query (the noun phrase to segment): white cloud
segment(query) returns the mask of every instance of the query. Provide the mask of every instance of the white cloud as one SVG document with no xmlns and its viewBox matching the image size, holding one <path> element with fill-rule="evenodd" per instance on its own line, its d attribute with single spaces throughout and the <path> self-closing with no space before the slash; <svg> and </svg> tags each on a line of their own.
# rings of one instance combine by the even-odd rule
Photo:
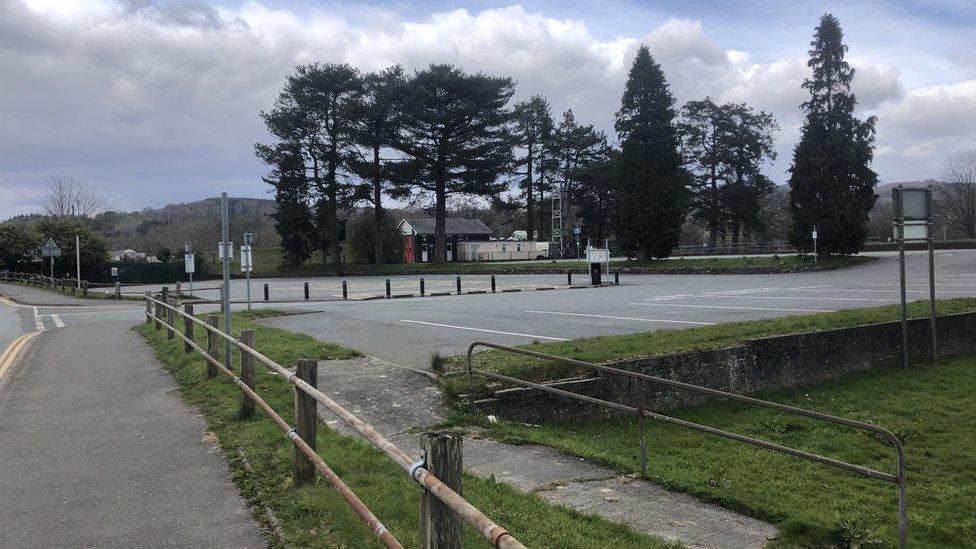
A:
<svg viewBox="0 0 976 549">
<path fill-rule="evenodd" d="M 798 106 L 807 97 L 799 85 L 808 73 L 803 50 L 792 57 L 754 61 L 763 53 L 727 48 L 712 40 L 701 20 L 669 19 L 640 37 L 596 38 L 585 21 L 528 11 L 518 5 L 476 12 L 460 9 L 409 19 L 378 7 L 279 9 L 257 1 L 214 7 L 201 0 L 134 0 L 124 3 L 107 0 L 0 0 L 0 185 L 9 191 L 0 195 L 0 216 L 34 199 L 10 199 L 9 189 L 42 189 L 51 173 L 77 176 L 115 196 L 120 207 L 131 208 L 209 196 L 226 189 L 235 194 L 258 196 L 265 190 L 260 178 L 266 169 L 254 159 L 250 145 L 267 138 L 257 112 L 270 107 L 283 80 L 296 64 L 311 62 L 347 62 L 368 71 L 399 63 L 413 70 L 432 62 L 451 62 L 470 70 L 514 77 L 520 99 L 539 92 L 548 97 L 557 113 L 572 106 L 579 119 L 610 131 L 632 56 L 641 40 L 647 43 L 664 69 L 679 102 L 709 95 L 718 100 L 744 101 L 775 114 L 784 127 L 777 139 L 780 160 L 768 173 L 782 182 L 801 118 Z M 972 138 L 962 126 L 974 95 L 972 82 L 903 90 L 899 69 L 864 55 L 850 58 L 858 71 L 854 86 L 863 110 L 880 115 L 877 168 L 883 179 L 906 179 L 937 170 L 946 140 Z M 919 156 L 911 162 L 894 161 L 910 149 Z"/>
</svg>

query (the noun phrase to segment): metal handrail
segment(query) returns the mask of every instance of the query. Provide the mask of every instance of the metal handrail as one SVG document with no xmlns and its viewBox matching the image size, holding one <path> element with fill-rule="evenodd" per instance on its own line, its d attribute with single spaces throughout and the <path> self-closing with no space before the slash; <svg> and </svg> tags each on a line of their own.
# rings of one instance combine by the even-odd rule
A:
<svg viewBox="0 0 976 549">
<path fill-rule="evenodd" d="M 467 354 L 468 392 L 469 406 L 472 412 L 476 412 L 475 401 L 474 374 L 563 396 L 635 414 L 641 419 L 649 418 L 707 433 L 856 473 L 869 478 L 875 478 L 893 483 L 898 487 L 899 547 L 903 549 L 907 546 L 907 531 L 908 527 L 906 473 L 903 445 L 896 435 L 884 428 L 876 425 L 783 404 L 631 371 L 489 342 L 477 341 L 469 346 Z M 688 421 L 643 409 L 643 384 L 638 386 L 639 403 L 637 407 L 579 394 L 550 386 L 473 368 L 473 350 L 478 347 L 485 347 L 607 373 L 732 400 L 870 432 L 880 436 L 893 446 L 896 454 L 897 474 L 891 474 L 767 441 Z M 646 475 L 646 457 L 642 424 L 641 449 L 642 472 Z"/>
<path fill-rule="evenodd" d="M 266 365 L 271 370 L 327 408 L 366 439 L 371 444 L 389 457 L 408 473 L 412 478 L 439 500 L 454 511 L 466 522 L 496 547 L 502 549 L 525 549 L 523 544 L 504 528 L 493 521 L 438 478 L 426 468 L 426 464 L 413 458 L 384 437 L 371 426 L 364 422 L 310 384 L 299 378 L 295 374 L 246 344 L 199 319 L 163 301 L 154 298 L 146 293 L 147 315 L 178 335 L 185 341 L 190 341 L 173 326 L 169 326 L 166 321 L 155 317 L 150 311 L 152 302 L 172 311 L 186 320 L 190 320 L 216 336 L 228 341 L 234 346 Z M 190 343 L 205 356 L 210 363 L 216 362 L 194 342 Z M 225 370 L 237 385 L 246 386 L 229 370 Z M 315 457 L 310 459 L 322 461 L 310 448 Z M 251 398 L 260 398 L 256 394 Z M 268 410 L 263 404 L 262 409 Z M 296 440 L 302 440 L 295 435 Z"/>
</svg>

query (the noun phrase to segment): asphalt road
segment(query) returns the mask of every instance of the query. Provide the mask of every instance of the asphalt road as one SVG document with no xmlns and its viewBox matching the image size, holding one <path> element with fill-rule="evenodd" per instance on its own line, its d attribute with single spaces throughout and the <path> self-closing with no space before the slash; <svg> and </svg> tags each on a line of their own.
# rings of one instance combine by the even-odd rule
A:
<svg viewBox="0 0 976 549">
<path fill-rule="evenodd" d="M 0 294 L 49 304 L 42 306 L 23 306 L 0 300 L 0 346 L 14 334 L 39 331 L 17 361 L 0 372 L 0 544 L 4 547 L 263 547 L 267 544 L 234 485 L 221 454 L 204 438 L 205 424 L 178 396 L 176 386 L 143 342 L 129 328 L 143 317 L 139 303 L 108 304 L 77 300 L 29 288 L 0 284 Z"/>
<path fill-rule="evenodd" d="M 356 348 L 367 354 L 405 365 L 427 369 L 432 352 L 445 356 L 463 354 L 471 341 L 482 339 L 513 345 L 535 341 L 556 341 L 601 335 L 612 335 L 662 329 L 678 329 L 727 322 L 894 304 L 899 302 L 899 281 L 897 257 L 887 254 L 871 264 L 835 271 L 781 275 L 640 275 L 622 277 L 620 287 L 490 294 L 351 302 L 273 304 L 274 308 L 320 311 L 316 313 L 268 320 L 271 324 Z M 976 296 L 976 250 L 936 252 L 937 298 Z M 927 254 L 920 252 L 908 254 L 909 300 L 927 299 Z M 513 277 L 523 284 L 531 284 L 531 276 Z"/>
</svg>

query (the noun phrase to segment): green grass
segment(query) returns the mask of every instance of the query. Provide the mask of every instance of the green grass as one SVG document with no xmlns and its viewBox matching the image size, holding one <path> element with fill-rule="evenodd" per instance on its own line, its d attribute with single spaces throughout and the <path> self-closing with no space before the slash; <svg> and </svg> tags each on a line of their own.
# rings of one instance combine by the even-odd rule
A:
<svg viewBox="0 0 976 549">
<path fill-rule="evenodd" d="M 319 254 L 300 265 L 292 267 L 282 266 L 281 248 L 254 248 L 252 255 L 254 266 L 252 277 L 267 277 L 331 276 L 432 274 L 499 273 L 562 273 L 569 269 L 578 272 L 586 272 L 589 266 L 584 262 L 554 262 L 542 260 L 511 263 L 500 262 L 482 263 L 404 263 L 379 265 L 347 263 L 339 265 L 323 264 Z M 791 272 L 811 270 L 830 270 L 858 265 L 873 261 L 874 257 L 858 256 L 826 258 L 814 264 L 812 256 L 786 255 L 770 255 L 772 256 L 727 258 L 697 257 L 642 261 L 612 261 L 610 269 L 623 268 L 645 272 L 684 272 L 691 269 L 703 273 L 716 272 L 754 271 L 759 272 Z M 239 253 L 235 253 L 232 263 L 232 273 L 239 274 Z M 214 263 L 211 272 L 218 272 L 215 254 L 207 254 L 207 261 Z"/>
<path fill-rule="evenodd" d="M 976 357 L 969 356 L 937 364 L 915 364 L 910 369 L 884 368 L 813 386 L 763 395 L 770 400 L 870 422 L 889 428 L 902 439 L 906 449 L 910 547 L 976 547 L 976 415 L 973 410 L 976 387 Z M 782 535 L 772 544 L 777 547 L 864 545 L 872 541 L 886 547 L 897 546 L 897 498 L 895 485 L 648 419 L 649 477 L 651 481 L 777 524 Z M 678 417 L 795 447 L 888 472 L 895 473 L 893 451 L 879 439 L 860 432 L 737 403 L 718 403 L 675 412 Z M 537 427 L 508 423 L 486 424 L 490 436 L 504 442 L 542 444 L 610 466 L 624 473 L 640 472 L 636 421 L 625 419 L 554 422 Z"/>
<path fill-rule="evenodd" d="M 901 318 L 899 305 L 888 306 L 720 324 L 698 328 L 665 330 L 610 336 L 601 336 L 564 342 L 532 343 L 520 347 L 554 355 L 597 363 L 658 355 L 681 351 L 719 348 L 740 344 L 751 338 L 800 333 L 893 321 Z M 499 351 L 483 351 L 475 354 L 474 363 L 477 368 L 532 381 L 548 380 L 577 374 L 578 370 L 546 361 Z M 956 298 L 936 301 L 938 314 L 952 314 L 976 310 L 976 298 Z M 464 377 L 448 376 L 442 379 L 442 385 L 450 398 L 467 391 L 467 381 Z M 910 318 L 929 316 L 928 301 L 917 301 L 908 304 Z M 447 372 L 457 372 L 466 368 L 464 357 L 453 357 L 444 364 Z"/>
<path fill-rule="evenodd" d="M 114 288 L 105 288 L 101 287 L 95 288 L 90 287 L 87 295 L 83 295 L 81 290 L 76 288 L 74 293 L 71 292 L 71 287 L 66 286 L 62 293 L 60 286 L 52 287 L 45 284 L 35 284 L 17 281 L 0 281 L 5 284 L 9 284 L 18 285 L 76 298 L 81 299 L 106 300 L 116 300 L 114 293 Z M 122 295 L 120 300 L 143 300 L 144 296 L 128 295 Z M 105 290 L 109 290 L 109 295 L 105 294 Z"/>
<path fill-rule="evenodd" d="M 237 414 L 240 391 L 225 377 L 206 381 L 204 361 L 195 354 L 184 354 L 181 339 L 166 340 L 164 331 L 145 324 L 133 328 L 150 343 L 159 359 L 179 385 L 182 398 L 198 409 L 230 459 L 236 482 L 247 501 L 273 510 L 282 524 L 290 547 L 376 547 L 374 537 L 324 479 L 297 489 L 290 482 L 291 445 L 284 436 L 260 411 L 253 420 L 240 420 Z M 464 497 L 531 547 L 575 547 L 600 549 L 608 547 L 673 547 L 597 517 L 549 504 L 534 495 L 526 495 L 505 484 L 465 474 Z M 397 465 L 369 445 L 356 438 L 338 434 L 322 425 L 316 438 L 320 454 L 406 547 L 417 547 L 419 488 Z M 355 356 L 356 351 L 316 341 L 310 337 L 254 323 L 254 318 L 275 314 L 272 310 L 233 313 L 233 332 L 246 328 L 255 330 L 255 347 L 282 365 L 290 365 L 300 358 L 328 359 Z M 257 392 L 290 423 L 293 419 L 293 391 L 287 382 L 269 374 L 258 364 Z M 489 546 L 471 528 L 465 527 L 465 546 Z M 236 457 L 238 449 L 246 455 L 254 471 L 245 475 Z M 194 332 L 197 343 L 205 343 L 199 328 Z M 263 521 L 263 515 L 256 513 L 256 519 Z"/>
</svg>

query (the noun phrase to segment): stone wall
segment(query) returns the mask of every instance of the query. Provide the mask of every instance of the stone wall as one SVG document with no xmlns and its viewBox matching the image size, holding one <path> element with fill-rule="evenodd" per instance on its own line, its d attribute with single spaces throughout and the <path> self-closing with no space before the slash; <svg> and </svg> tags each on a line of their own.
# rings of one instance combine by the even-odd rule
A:
<svg viewBox="0 0 976 549">
<path fill-rule="evenodd" d="M 800 334 L 777 336 L 749 340 L 743 345 L 718 349 L 687 352 L 609 363 L 609 366 L 741 394 L 803 386 L 882 366 L 901 364 L 901 332 L 900 321 Z M 480 411 L 518 421 L 535 422 L 555 419 L 604 416 L 616 412 L 606 407 L 528 388 L 511 388 L 493 392 L 489 397 L 475 402 Z M 617 375 L 595 375 L 549 382 L 552 386 L 583 395 L 634 405 L 638 399 L 637 381 Z M 939 356 L 946 357 L 976 353 L 976 312 L 937 317 Z M 664 411 L 705 402 L 710 396 L 646 383 L 644 396 L 645 405 L 649 410 Z M 911 320 L 908 325 L 910 357 L 914 360 L 929 360 L 931 355 L 930 321 L 926 318 Z"/>
</svg>

